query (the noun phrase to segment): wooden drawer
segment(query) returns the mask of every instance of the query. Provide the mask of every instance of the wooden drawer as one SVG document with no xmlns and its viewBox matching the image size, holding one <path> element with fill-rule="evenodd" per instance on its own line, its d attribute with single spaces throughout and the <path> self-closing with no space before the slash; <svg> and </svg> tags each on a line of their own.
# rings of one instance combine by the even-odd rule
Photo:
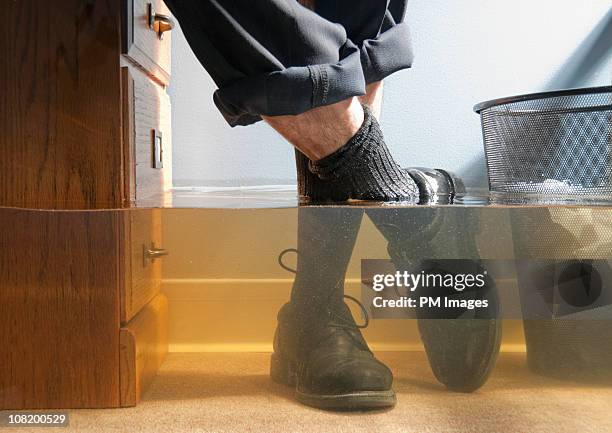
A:
<svg viewBox="0 0 612 433">
<path fill-rule="evenodd" d="M 151 257 L 152 251 L 162 250 L 161 227 L 161 209 L 133 209 L 125 212 L 124 222 L 125 226 L 123 239 L 125 243 L 125 275 L 124 288 L 121 299 L 121 322 L 126 323 L 130 320 L 152 299 L 160 292 L 163 255 L 157 258 Z"/>
<path fill-rule="evenodd" d="M 171 31 L 165 31 L 160 38 L 160 26 L 168 26 L 152 17 L 162 18 L 167 17 L 174 22 L 167 7 L 162 0 L 123 0 L 123 14 L 122 51 L 125 56 L 146 70 L 155 79 L 166 86 L 169 82 L 171 70 Z"/>
<path fill-rule="evenodd" d="M 169 97 L 164 89 L 138 70 L 130 67 L 123 67 L 123 104 L 125 156 L 125 166 L 130 168 L 126 174 L 125 187 L 128 191 L 127 195 L 132 203 L 137 204 L 141 201 L 160 196 L 162 192 L 171 188 L 172 184 L 171 125 L 171 110 Z"/>
</svg>

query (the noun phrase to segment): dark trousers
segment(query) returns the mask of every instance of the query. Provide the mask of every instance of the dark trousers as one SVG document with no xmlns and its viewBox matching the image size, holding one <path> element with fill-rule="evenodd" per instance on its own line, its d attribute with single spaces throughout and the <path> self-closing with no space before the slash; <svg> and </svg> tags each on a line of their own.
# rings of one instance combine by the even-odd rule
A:
<svg viewBox="0 0 612 433">
<path fill-rule="evenodd" d="M 165 0 L 180 25 L 194 53 L 219 87 L 212 99 L 230 125 L 247 125 L 261 120 L 260 115 L 277 115 L 298 114 L 313 108 L 338 102 L 351 97 L 365 94 L 365 84 L 377 81 L 398 70 L 410 67 L 412 60 L 411 42 L 407 25 L 403 22 L 407 0 L 317 0 L 312 11 L 294 0 Z"/>
</svg>

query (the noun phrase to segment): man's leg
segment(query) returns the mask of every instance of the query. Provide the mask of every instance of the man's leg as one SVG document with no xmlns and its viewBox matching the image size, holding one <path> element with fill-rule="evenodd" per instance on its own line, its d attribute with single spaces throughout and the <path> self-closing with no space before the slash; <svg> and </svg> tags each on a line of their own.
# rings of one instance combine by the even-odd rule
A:
<svg viewBox="0 0 612 433">
<path fill-rule="evenodd" d="M 369 409 L 395 405 L 395 395 L 391 387 L 393 378 L 389 368 L 376 359 L 369 348 L 343 299 L 346 272 L 356 239 L 364 209 L 359 207 L 313 206 L 303 206 L 298 208 L 298 256 L 296 274 L 291 295 L 291 301 L 283 306 L 278 314 L 278 325 L 275 335 L 270 371 L 271 378 L 279 383 L 296 386 L 296 398 L 305 404 L 326 409 Z"/>
<path fill-rule="evenodd" d="M 300 151 L 311 160 L 316 161 L 328 156 L 340 148 L 346 143 L 357 133 L 364 121 L 364 113 L 358 97 L 352 97 L 334 104 L 315 108 L 298 115 L 292 116 L 262 116 L 264 120 Z"/>
<path fill-rule="evenodd" d="M 387 249 L 397 271 L 418 274 L 422 272 L 431 274 L 458 273 L 488 274 L 481 261 L 475 237 L 479 232 L 479 222 L 470 208 L 456 209 L 429 206 L 414 208 L 368 208 L 365 212 L 388 242 Z M 465 300 L 487 300 L 488 307 L 474 310 L 454 308 L 417 309 L 418 326 L 431 368 L 438 380 L 452 390 L 471 393 L 483 385 L 491 373 L 496 361 L 501 341 L 501 326 L 498 291 L 493 280 L 487 276 L 485 287 L 468 289 L 460 294 Z M 427 289 L 427 295 L 436 297 L 459 296 L 453 288 L 432 287 Z M 441 259 L 462 258 L 462 261 L 448 262 Z"/>
<path fill-rule="evenodd" d="M 364 121 L 364 114 L 362 105 L 368 106 L 377 120 L 379 120 L 382 108 L 383 82 L 379 81 L 366 85 L 366 94 L 358 97 L 352 97 L 340 102 L 331 105 L 314 108 L 299 115 L 291 116 L 261 116 L 265 121 L 311 160 L 317 161 L 339 149 L 355 135 Z M 329 119 L 334 119 L 333 123 Z"/>
<path fill-rule="evenodd" d="M 370 39 L 357 47 L 347 36 L 344 28 L 301 6 L 294 0 L 270 0 L 246 4 L 227 0 L 205 1 L 165 0 L 179 21 L 188 40 L 196 55 L 220 88 L 215 92 L 214 101 L 230 125 L 246 125 L 264 118 L 309 159 L 307 169 L 320 179 L 319 188 L 307 192 L 308 198 L 317 201 L 357 199 L 382 201 L 401 200 L 414 201 L 419 192 L 411 177 L 396 164 L 386 146 L 377 121 L 360 107 L 357 97 L 365 95 L 366 77 L 380 81 L 384 75 L 409 66 L 412 57 L 410 50 L 393 52 L 392 62 L 378 62 L 380 57 L 371 56 Z M 383 29 L 390 26 L 387 22 L 387 0 L 357 2 L 374 6 L 377 12 L 368 28 Z M 388 32 L 403 35 L 395 28 L 381 34 L 380 44 L 384 45 Z M 369 6 L 360 9 L 362 13 L 374 10 Z M 348 10 L 353 6 L 348 3 L 342 6 Z M 368 65 L 367 74 L 362 65 Z M 361 15 L 362 20 L 371 18 Z"/>
<path fill-rule="evenodd" d="M 408 67 L 412 60 L 410 37 L 406 24 L 402 22 L 404 20 L 406 0 L 364 0 L 360 1 L 348 0 L 340 0 L 332 2 L 311 0 L 307 1 L 299 0 L 330 21 L 340 24 L 347 32 L 347 36 L 359 49 L 362 68 L 366 82 L 366 94 L 358 97 L 360 104 L 368 106 L 375 119 L 379 120 L 381 114 L 383 90 L 383 78 L 395 71 Z M 327 183 L 321 181 L 310 169 L 311 161 L 299 152 L 296 152 L 296 163 L 298 175 L 298 188 L 302 200 L 323 200 L 340 201 L 344 199 L 338 189 L 330 189 Z M 400 189 L 413 188 L 412 179 L 405 177 L 405 172 L 392 162 L 384 172 L 391 173 L 391 178 L 382 182 L 382 189 L 389 184 L 402 185 Z M 282 123 L 274 125 L 282 134 L 282 128 L 289 129 L 293 119 L 280 119 Z M 385 165 L 373 158 L 370 165 L 380 167 Z M 383 160 L 393 160 L 386 151 Z M 326 113 L 321 113 L 322 117 L 326 118 Z M 408 201 L 405 197 L 399 199 Z"/>
<path fill-rule="evenodd" d="M 311 160 L 298 150 L 305 171 L 310 164 L 336 151 L 357 136 L 364 123 L 364 111 L 356 97 L 366 93 L 359 51 L 348 39 L 342 28 L 299 6 L 294 0 L 253 3 L 257 12 L 263 5 L 288 12 L 285 20 L 305 31 L 293 38 L 292 30 L 283 27 L 282 18 L 272 19 L 266 12 L 258 18 L 242 15 L 246 11 L 220 7 L 218 2 L 187 2 L 168 0 L 198 56 L 220 87 L 214 100 L 231 125 L 252 123 L 262 116 L 274 123 L 293 144 L 309 155 Z M 349 409 L 388 406 L 395 402 L 391 388 L 392 376 L 388 368 L 374 358 L 358 330 L 343 300 L 344 278 L 363 212 L 356 208 L 303 208 L 299 210 L 298 268 L 290 302 L 279 312 L 279 325 L 276 334 L 272 376 L 281 382 L 292 383 L 299 369 L 298 390 L 301 401 L 320 407 Z M 338 191 L 326 181 L 308 171 L 321 191 Z M 215 21 L 202 31 L 201 18 Z M 206 14 L 197 14 L 197 8 L 207 8 Z M 229 47 L 227 40 L 240 39 Z M 253 74 L 253 65 L 258 65 L 259 71 Z M 287 119 L 285 130 L 280 123 Z M 272 37 L 261 36 L 267 31 Z M 335 49 L 326 49 L 335 43 Z M 251 63 L 249 57 L 257 58 Z"/>
</svg>

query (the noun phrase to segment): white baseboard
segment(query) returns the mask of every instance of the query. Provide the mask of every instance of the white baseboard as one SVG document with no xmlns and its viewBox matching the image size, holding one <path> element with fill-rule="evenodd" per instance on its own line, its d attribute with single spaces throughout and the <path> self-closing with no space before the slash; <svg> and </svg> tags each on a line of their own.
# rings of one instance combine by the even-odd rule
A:
<svg viewBox="0 0 612 433">
<path fill-rule="evenodd" d="M 231 278 L 215 279 L 197 278 L 195 279 L 163 279 L 162 289 L 168 299 L 170 323 L 169 340 L 171 352 L 270 352 L 272 348 L 272 340 L 276 323 L 276 315 L 281 306 L 289 299 L 293 278 L 252 279 L 244 278 Z M 364 335 L 373 351 L 422 351 L 423 347 L 418 332 L 416 321 L 401 319 L 379 319 L 371 321 L 370 327 L 364 330 Z M 511 338 L 503 343 L 502 350 L 510 352 L 521 352 L 525 350 L 521 338 L 520 323 L 512 323 L 508 325 Z M 359 298 L 361 289 L 361 281 L 355 277 L 345 281 L 345 292 Z M 355 317 L 359 317 L 359 310 L 354 308 Z"/>
</svg>

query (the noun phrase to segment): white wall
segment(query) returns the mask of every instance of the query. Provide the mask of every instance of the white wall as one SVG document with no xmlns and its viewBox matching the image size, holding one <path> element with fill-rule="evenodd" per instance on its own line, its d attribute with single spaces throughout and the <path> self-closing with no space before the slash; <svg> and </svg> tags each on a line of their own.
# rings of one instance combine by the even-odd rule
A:
<svg viewBox="0 0 612 433">
<path fill-rule="evenodd" d="M 461 174 L 470 186 L 486 187 L 486 180 L 479 119 L 471 110 L 476 102 L 498 97 L 565 87 L 612 84 L 612 48 L 601 62 L 576 79 L 573 74 L 598 31 L 597 24 L 610 18 L 611 0 L 453 0 L 412 0 L 409 5 L 408 20 L 412 27 L 416 56 L 413 68 L 394 75 L 387 79 L 382 124 L 389 145 L 400 164 L 443 167 Z M 174 181 L 176 186 L 241 186 L 295 183 L 292 149 L 263 123 L 248 127 L 229 128 L 212 103 L 213 84 L 190 50 L 178 28 L 173 36 L 173 74 L 170 92 L 173 105 Z"/>
</svg>

